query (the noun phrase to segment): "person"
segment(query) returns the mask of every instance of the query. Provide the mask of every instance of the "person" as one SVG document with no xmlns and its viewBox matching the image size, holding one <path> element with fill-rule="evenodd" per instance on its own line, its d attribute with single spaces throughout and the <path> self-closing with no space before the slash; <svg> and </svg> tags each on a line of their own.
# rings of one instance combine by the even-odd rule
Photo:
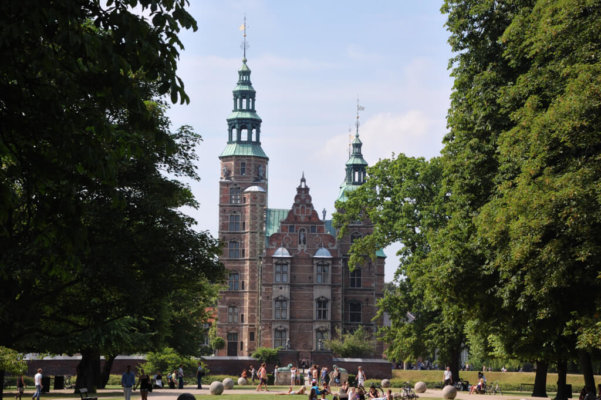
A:
<svg viewBox="0 0 601 400">
<path fill-rule="evenodd" d="M 293 364 L 290 369 L 290 382 L 291 386 L 295 385 L 296 383 L 296 377 L 297 369 Z"/>
<path fill-rule="evenodd" d="M 386 393 L 385 398 L 387 400 L 394 400 L 393 393 L 392 395 L 392 390 L 390 389 L 388 389 Z"/>
<path fill-rule="evenodd" d="M 243 369 L 241 373 L 241 377 L 246 379 L 248 377 L 248 373 L 246 369 Z"/>
<path fill-rule="evenodd" d="M 178 383 L 178 387 L 179 389 L 183 389 L 184 387 L 184 377 L 183 366 L 181 363 L 180 365 L 177 372 Z"/>
<path fill-rule="evenodd" d="M 41 393 L 42 389 L 42 369 L 38 368 L 36 373 L 34 377 L 34 383 L 36 390 L 32 397 L 33 398 L 39 400 L 40 398 Z"/>
<path fill-rule="evenodd" d="M 443 379 L 444 383 L 443 386 L 451 385 L 453 384 L 452 373 L 449 366 L 447 366 L 446 369 L 443 374 Z"/>
<path fill-rule="evenodd" d="M 579 400 L 584 400 L 586 396 L 586 389 L 587 388 L 583 387 L 579 395 Z"/>
<path fill-rule="evenodd" d="M 368 393 L 368 397 L 371 399 L 379 399 L 380 397 L 378 392 L 375 386 L 376 385 L 372 383 L 370 386 Z"/>
<path fill-rule="evenodd" d="M 357 380 L 357 385 L 360 387 L 364 387 L 366 376 L 365 372 L 360 365 L 359 367 L 358 365 L 358 371 L 356 376 Z"/>
<path fill-rule="evenodd" d="M 155 388 L 163 388 L 162 376 L 160 372 L 161 371 L 157 371 L 154 377 L 154 384 Z"/>
<path fill-rule="evenodd" d="M 274 393 L 277 395 L 301 395 L 305 394 L 306 388 L 305 386 L 301 386 L 298 390 L 293 390 L 293 388 L 294 387 L 290 386 L 288 391 L 286 392 Z"/>
<path fill-rule="evenodd" d="M 278 376 L 278 365 L 275 365 L 274 370 L 273 377 L 274 375 L 274 385 L 277 385 L 278 383 L 277 374 Z"/>
<path fill-rule="evenodd" d="M 323 366 L 320 372 L 320 383 L 322 384 L 326 381 L 327 371 L 327 367 Z"/>
<path fill-rule="evenodd" d="M 259 380 L 259 384 L 257 387 L 256 391 L 260 391 L 261 387 L 264 387 L 264 391 L 268 391 L 267 386 L 267 375 L 266 364 L 263 362 L 260 367 L 257 373 L 258 375 Z"/>
<path fill-rule="evenodd" d="M 319 369 L 318 365 L 314 364 L 312 367 L 311 374 L 312 372 L 312 380 L 318 381 Z M 318 392 L 317 394 L 319 394 Z"/>
<path fill-rule="evenodd" d="M 472 385 L 471 389 L 470 390 L 470 394 L 472 394 L 475 390 L 477 394 L 478 393 L 483 390 L 485 386 L 485 381 L 484 374 L 480 372 L 478 372 L 478 382 L 476 385 Z"/>
<path fill-rule="evenodd" d="M 315 396 L 322 395 L 322 397 L 325 397 L 325 393 L 326 395 L 328 393 L 327 388 L 321 389 L 322 390 L 319 389 L 317 380 L 313 379 L 315 380 L 312 380 L 311 385 L 312 385 L 311 390 L 315 392 Z"/>
<path fill-rule="evenodd" d="M 197 384 L 197 389 L 202 389 L 202 378 L 204 375 L 204 371 L 202 367 L 202 363 L 200 362 L 199 361 L 196 374 Z"/>
<path fill-rule="evenodd" d="M 147 400 L 148 394 L 151 388 L 150 377 L 144 371 L 144 369 L 140 369 L 140 374 L 138 378 L 138 382 L 137 385 L 140 389 L 141 399 L 143 400 Z"/>
<path fill-rule="evenodd" d="M 174 370 L 173 371 L 168 377 L 169 387 L 170 389 L 174 389 L 176 388 L 177 372 L 178 371 Z"/>
<path fill-rule="evenodd" d="M 251 365 L 250 368 L 251 380 L 253 384 L 254 384 L 256 376 L 256 371 L 254 365 Z"/>
<path fill-rule="evenodd" d="M 19 375 L 17 379 L 17 384 L 16 382 L 17 390 L 16 399 L 21 400 L 23 393 L 24 393 L 25 383 L 23 376 L 24 375 Z"/>
<path fill-rule="evenodd" d="M 311 388 L 310 392 L 308 396 L 308 400 L 317 400 L 317 394 L 314 388 Z"/>
<path fill-rule="evenodd" d="M 597 389 L 597 395 L 596 400 L 601 400 L 601 384 L 598 384 Z"/>
<path fill-rule="evenodd" d="M 134 373 L 131 370 L 131 366 L 127 364 L 126 368 L 126 372 L 122 374 L 121 382 L 122 388 L 123 386 L 124 396 L 125 400 L 130 400 L 131 398 L 132 389 L 135 383 L 136 378 Z"/>
<path fill-rule="evenodd" d="M 340 384 L 340 374 L 339 370 L 337 366 L 334 366 L 334 371 L 332 372 L 332 376 L 334 383 L 335 386 L 339 386 Z"/>
</svg>

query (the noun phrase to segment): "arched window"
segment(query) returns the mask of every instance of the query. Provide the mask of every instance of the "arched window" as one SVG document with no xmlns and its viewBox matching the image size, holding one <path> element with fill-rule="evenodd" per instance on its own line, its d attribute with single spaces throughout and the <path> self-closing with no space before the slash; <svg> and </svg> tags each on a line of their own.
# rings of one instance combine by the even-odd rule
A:
<svg viewBox="0 0 601 400">
<path fill-rule="evenodd" d="M 246 176 L 246 162 L 241 162 L 240 165 L 240 175 L 244 176 L 245 174 Z"/>
</svg>

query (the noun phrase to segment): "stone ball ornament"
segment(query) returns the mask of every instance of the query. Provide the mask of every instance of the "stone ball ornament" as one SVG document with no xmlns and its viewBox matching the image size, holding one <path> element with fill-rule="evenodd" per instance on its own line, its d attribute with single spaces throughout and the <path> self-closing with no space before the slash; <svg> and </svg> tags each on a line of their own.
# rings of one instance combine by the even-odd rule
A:
<svg viewBox="0 0 601 400">
<path fill-rule="evenodd" d="M 222 382 L 216 381 L 215 381 L 211 383 L 209 390 L 211 395 L 220 395 L 222 394 L 224 390 L 224 386 Z"/>
<path fill-rule="evenodd" d="M 442 391 L 442 396 L 444 399 L 451 400 L 455 399 L 455 398 L 457 394 L 457 390 L 454 386 L 450 385 L 448 385 L 444 387 Z"/>
<path fill-rule="evenodd" d="M 426 383 L 422 381 L 419 381 L 415 383 L 414 388 L 415 392 L 418 393 L 423 393 L 426 391 L 427 387 Z"/>
</svg>

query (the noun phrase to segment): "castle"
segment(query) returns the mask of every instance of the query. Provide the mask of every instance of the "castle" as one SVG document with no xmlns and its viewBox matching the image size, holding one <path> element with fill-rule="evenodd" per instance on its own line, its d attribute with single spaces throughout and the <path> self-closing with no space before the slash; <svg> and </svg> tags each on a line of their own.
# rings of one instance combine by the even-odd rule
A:
<svg viewBox="0 0 601 400">
<path fill-rule="evenodd" d="M 256 112 L 256 93 L 251 83 L 251 72 L 244 56 L 236 87 L 233 91 L 233 111 L 227 119 L 228 129 L 228 140 L 225 148 L 219 157 L 222 171 L 219 183 L 219 238 L 225 245 L 220 260 L 228 271 L 228 286 L 220 293 L 217 310 L 217 334 L 226 340 L 226 347 L 217 355 L 248 356 L 258 347 L 280 348 L 298 351 L 301 358 L 311 359 L 311 352 L 324 350 L 324 341 L 334 335 L 337 329 L 350 332 L 360 326 L 374 333 L 381 324 L 381 318 L 373 320 L 377 312 L 377 300 L 383 296 L 385 254 L 379 250 L 375 260 L 350 271 L 347 264 L 349 248 L 353 240 L 372 231 L 372 226 L 366 223 L 358 223 L 351 226 L 347 235 L 338 239 L 331 220 L 321 219 L 313 206 L 309 188 L 303 175 L 298 186 L 290 209 L 268 209 L 268 158 L 261 146 L 261 119 Z M 349 191 L 354 190 L 365 181 L 367 164 L 362 155 L 362 143 L 358 136 L 358 123 L 338 200 L 344 201 Z M 374 351 L 381 355 L 381 343 Z"/>
</svg>

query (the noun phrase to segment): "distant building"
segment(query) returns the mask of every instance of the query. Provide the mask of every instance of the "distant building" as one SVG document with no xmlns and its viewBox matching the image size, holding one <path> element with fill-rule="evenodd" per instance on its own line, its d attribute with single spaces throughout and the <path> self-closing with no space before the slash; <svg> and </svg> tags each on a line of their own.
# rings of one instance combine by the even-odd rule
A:
<svg viewBox="0 0 601 400">
<path fill-rule="evenodd" d="M 268 158 L 261 146 L 261 119 L 256 112 L 256 93 L 250 81 L 251 73 L 245 57 L 238 72 L 239 78 L 233 93 L 233 111 L 227 119 L 228 137 L 226 146 L 220 156 L 222 174 L 219 183 L 219 238 L 225 245 L 221 259 L 229 274 L 227 288 L 219 294 L 217 333 L 227 341 L 226 347 L 218 355 L 243 356 L 249 355 L 258 347 L 281 347 L 301 352 L 300 358 L 310 358 L 310 352 L 322 350 L 324 341 L 334 335 L 336 327 L 346 331 L 362 326 L 374 333 L 381 324 L 381 318 L 374 321 L 377 300 L 383 296 L 385 254 L 379 251 L 375 260 L 350 271 L 347 264 L 349 248 L 353 240 L 371 232 L 372 225 L 358 223 L 349 229 L 349 234 L 338 240 L 331 221 L 320 217 L 313 206 L 309 188 L 303 175 L 298 186 L 290 209 L 268 209 Z M 362 155 L 362 145 L 357 129 L 338 200 L 344 201 L 349 191 L 354 190 L 365 181 L 367 164 Z M 381 353 L 382 347 L 379 343 L 376 352 Z"/>
</svg>

